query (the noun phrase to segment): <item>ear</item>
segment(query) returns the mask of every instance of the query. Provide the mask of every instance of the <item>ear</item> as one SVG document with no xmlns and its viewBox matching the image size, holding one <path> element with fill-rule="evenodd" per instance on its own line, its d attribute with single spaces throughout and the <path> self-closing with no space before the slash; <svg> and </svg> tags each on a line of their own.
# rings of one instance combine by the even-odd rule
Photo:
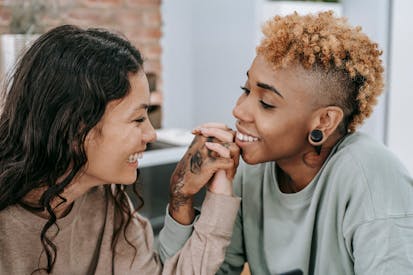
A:
<svg viewBox="0 0 413 275">
<path fill-rule="evenodd" d="M 334 133 L 337 128 L 341 122 L 344 116 L 343 110 L 339 107 L 335 106 L 328 106 L 319 109 L 315 112 L 311 123 L 311 127 L 310 132 L 315 129 L 322 131 L 324 136 L 324 141 L 333 133 Z"/>
</svg>

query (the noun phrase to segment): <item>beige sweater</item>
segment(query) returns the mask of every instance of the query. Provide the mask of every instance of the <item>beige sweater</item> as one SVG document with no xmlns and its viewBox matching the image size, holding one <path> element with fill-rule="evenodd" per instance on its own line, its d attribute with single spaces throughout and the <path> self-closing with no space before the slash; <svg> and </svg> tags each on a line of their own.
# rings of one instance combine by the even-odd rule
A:
<svg viewBox="0 0 413 275">
<path fill-rule="evenodd" d="M 157 254 L 153 249 L 153 233 L 149 221 L 138 214 L 126 233 L 137 249 L 137 255 L 133 261 L 134 250 L 126 242 L 122 233 L 118 243 L 116 253 L 112 254 L 111 243 L 114 225 L 114 206 L 112 200 L 106 198 L 102 187 L 93 189 L 76 201 L 70 213 L 63 218 L 58 220 L 60 231 L 53 241 L 57 248 L 57 256 L 53 274 L 117 274 L 121 275 L 130 274 L 150 275 L 163 274 L 214 274 L 224 259 L 225 249 L 229 244 L 235 218 L 239 205 L 240 199 L 232 197 L 207 193 L 202 209 L 202 213 L 196 224 L 195 229 L 191 237 L 177 254 L 162 265 Z M 46 221 L 19 206 L 15 205 L 0 211 L 0 274 L 31 274 L 38 266 L 40 256 L 40 267 L 46 267 L 46 258 L 40 240 L 40 232 Z M 51 227 L 49 236 L 53 236 L 56 228 Z M 47 274 L 43 272 L 34 274 Z"/>
</svg>

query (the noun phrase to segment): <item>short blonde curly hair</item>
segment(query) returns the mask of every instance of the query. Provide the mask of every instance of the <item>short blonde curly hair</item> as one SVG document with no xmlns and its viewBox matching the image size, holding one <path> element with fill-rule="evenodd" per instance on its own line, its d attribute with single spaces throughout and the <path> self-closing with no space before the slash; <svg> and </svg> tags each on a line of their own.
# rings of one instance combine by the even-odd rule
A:
<svg viewBox="0 0 413 275">
<path fill-rule="evenodd" d="M 335 104 L 343 109 L 344 117 L 339 129 L 344 132 L 354 132 L 359 125 L 372 113 L 373 106 L 377 103 L 377 97 L 383 92 L 383 68 L 380 56 L 383 52 L 378 49 L 378 45 L 374 43 L 361 31 L 361 27 L 351 27 L 345 18 L 335 17 L 331 11 L 316 14 L 300 15 L 296 13 L 283 17 L 277 16 L 266 22 L 263 28 L 264 37 L 257 48 L 257 54 L 261 54 L 276 69 L 285 68 L 292 65 L 301 65 L 307 70 L 317 72 L 324 89 L 323 93 L 328 99 L 330 104 Z"/>
</svg>

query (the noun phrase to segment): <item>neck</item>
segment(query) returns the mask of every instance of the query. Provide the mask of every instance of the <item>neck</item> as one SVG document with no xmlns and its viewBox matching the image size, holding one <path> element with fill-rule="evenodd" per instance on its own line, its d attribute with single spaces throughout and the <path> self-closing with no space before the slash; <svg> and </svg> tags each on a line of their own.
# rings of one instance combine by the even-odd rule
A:
<svg viewBox="0 0 413 275">
<path fill-rule="evenodd" d="M 61 218 L 67 215 L 70 211 L 72 207 L 75 200 L 83 195 L 87 192 L 94 186 L 97 184 L 92 184 L 84 180 L 80 176 L 79 178 L 75 177 L 72 182 L 67 185 L 62 193 L 51 200 L 50 205 L 56 215 L 57 219 Z M 26 208 L 34 214 L 43 218 L 47 219 L 51 218 L 49 212 L 45 209 L 37 212 L 36 208 L 39 208 L 39 201 L 42 196 L 48 187 L 46 186 L 31 190 L 22 200 L 22 203 L 27 206 Z M 64 198 L 67 201 L 63 201 L 60 197 Z"/>
<path fill-rule="evenodd" d="M 285 160 L 277 161 L 277 174 L 280 190 L 285 193 L 295 193 L 300 191 L 306 187 L 317 174 L 330 154 L 333 147 L 342 137 L 342 135 L 336 134 L 329 137 L 323 145 L 320 154 L 318 154 L 313 147 L 309 145 L 308 147 L 298 158 Z"/>
</svg>

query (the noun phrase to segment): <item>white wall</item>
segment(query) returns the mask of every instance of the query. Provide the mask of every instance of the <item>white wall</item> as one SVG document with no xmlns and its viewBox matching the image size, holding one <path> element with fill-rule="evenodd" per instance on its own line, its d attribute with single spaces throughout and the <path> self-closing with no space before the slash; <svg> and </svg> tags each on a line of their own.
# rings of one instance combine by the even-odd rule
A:
<svg viewBox="0 0 413 275">
<path fill-rule="evenodd" d="M 193 0 L 181 0 L 177 1 L 169 0 L 162 1 L 161 9 L 163 20 L 163 37 L 161 41 L 162 49 L 162 73 L 164 97 L 163 114 L 163 127 L 176 127 L 190 128 L 193 123 L 192 113 L 194 93 L 193 92 L 193 70 L 192 66 L 193 58 L 192 54 L 193 50 L 192 26 L 193 10 Z"/>
<path fill-rule="evenodd" d="M 163 52 L 164 107 L 163 126 L 167 127 L 191 128 L 201 123 L 209 121 L 218 121 L 233 125 L 234 121 L 231 114 L 232 108 L 241 91 L 239 87 L 244 84 L 246 72 L 254 55 L 255 46 L 254 41 L 254 19 L 255 0 L 210 0 L 206 1 L 194 0 L 175 1 L 171 0 L 162 0 L 163 29 L 164 37 L 162 42 Z"/>
<path fill-rule="evenodd" d="M 246 78 L 246 73 L 254 56 L 255 51 L 254 40 L 254 16 L 250 15 L 254 13 L 255 5 L 253 0 L 244 1 L 234 0 L 210 0 L 206 1 L 196 1 L 194 12 L 195 19 L 193 25 L 194 31 L 193 36 L 194 40 L 193 65 L 194 79 L 193 88 L 196 95 L 193 107 L 194 125 L 208 121 L 221 121 L 232 126 L 235 122 L 230 112 L 241 92 L 240 86 L 244 85 Z"/>
<path fill-rule="evenodd" d="M 388 144 L 391 150 L 397 154 L 408 168 L 411 174 L 413 174 L 413 102 L 413 58 L 412 54 L 413 46 L 413 18 L 412 14 L 413 6 L 413 1 L 409 0 L 393 0 L 392 13 L 391 43 L 390 74 L 389 122 L 388 125 Z"/>
</svg>

